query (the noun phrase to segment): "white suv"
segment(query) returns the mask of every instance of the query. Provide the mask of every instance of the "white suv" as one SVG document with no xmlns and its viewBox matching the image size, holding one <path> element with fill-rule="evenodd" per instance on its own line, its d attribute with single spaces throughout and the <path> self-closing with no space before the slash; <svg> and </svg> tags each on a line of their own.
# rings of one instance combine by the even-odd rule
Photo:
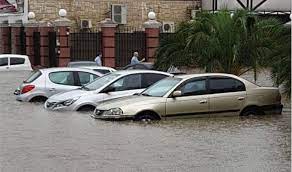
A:
<svg viewBox="0 0 292 172">
<path fill-rule="evenodd" d="M 10 54 L 1 54 L 0 57 L 0 71 L 18 70 L 32 70 L 31 64 L 29 59 L 28 56 L 24 55 Z"/>
</svg>

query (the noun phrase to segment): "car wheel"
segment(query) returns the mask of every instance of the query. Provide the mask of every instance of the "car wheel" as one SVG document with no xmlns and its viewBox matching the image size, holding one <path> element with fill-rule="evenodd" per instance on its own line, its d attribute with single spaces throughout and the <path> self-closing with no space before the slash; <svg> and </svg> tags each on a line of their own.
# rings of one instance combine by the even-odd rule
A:
<svg viewBox="0 0 292 172">
<path fill-rule="evenodd" d="M 256 108 L 249 108 L 245 110 L 241 113 L 241 116 L 253 116 L 264 115 L 264 114 L 260 109 Z"/>
<path fill-rule="evenodd" d="M 81 107 L 76 111 L 81 112 L 91 112 L 95 110 L 95 107 L 90 105 L 86 105 Z"/>
<path fill-rule="evenodd" d="M 159 120 L 159 118 L 155 115 L 149 112 L 148 114 L 147 112 L 145 113 L 140 114 L 135 117 L 135 121 L 139 121 L 148 122 L 156 120 Z"/>
<path fill-rule="evenodd" d="M 47 98 L 42 96 L 38 96 L 33 98 L 29 101 L 31 102 L 36 103 L 44 103 L 47 99 Z"/>
</svg>

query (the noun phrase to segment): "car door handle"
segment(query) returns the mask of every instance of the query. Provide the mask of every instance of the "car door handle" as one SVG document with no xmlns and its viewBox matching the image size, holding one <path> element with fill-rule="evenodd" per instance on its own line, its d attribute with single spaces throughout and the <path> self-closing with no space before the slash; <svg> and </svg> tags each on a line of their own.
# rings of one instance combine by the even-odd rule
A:
<svg viewBox="0 0 292 172">
<path fill-rule="evenodd" d="M 198 102 L 201 104 L 207 103 L 207 100 L 202 100 Z"/>
<path fill-rule="evenodd" d="M 50 88 L 49 91 L 56 91 L 56 89 L 54 88 Z"/>
<path fill-rule="evenodd" d="M 244 97 L 239 97 L 236 99 L 240 100 L 244 100 L 246 98 Z"/>
</svg>

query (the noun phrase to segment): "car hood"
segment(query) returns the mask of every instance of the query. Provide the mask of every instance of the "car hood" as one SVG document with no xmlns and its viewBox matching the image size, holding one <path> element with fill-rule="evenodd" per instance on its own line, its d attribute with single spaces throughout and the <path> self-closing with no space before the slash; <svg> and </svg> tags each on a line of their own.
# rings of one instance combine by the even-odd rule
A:
<svg viewBox="0 0 292 172">
<path fill-rule="evenodd" d="M 166 99 L 167 98 L 161 97 L 155 97 L 132 95 L 134 96 L 129 96 L 112 99 L 105 101 L 104 101 L 96 107 L 97 109 L 106 110 L 113 108 L 121 108 L 127 106 L 135 107 L 136 106 L 151 104 L 165 103 Z"/>
<path fill-rule="evenodd" d="M 94 91 L 89 91 L 78 89 L 70 91 L 67 92 L 64 92 L 54 95 L 49 98 L 49 101 L 62 101 L 70 99 L 77 97 L 79 97 L 87 95 L 94 94 Z"/>
</svg>

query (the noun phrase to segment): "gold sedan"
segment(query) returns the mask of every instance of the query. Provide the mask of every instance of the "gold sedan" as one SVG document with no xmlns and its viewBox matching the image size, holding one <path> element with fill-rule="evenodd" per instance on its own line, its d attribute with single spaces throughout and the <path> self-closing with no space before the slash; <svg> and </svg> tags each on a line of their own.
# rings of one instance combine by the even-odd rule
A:
<svg viewBox="0 0 292 172">
<path fill-rule="evenodd" d="M 240 115 L 244 116 L 249 115 L 281 114 L 282 110 L 281 97 L 278 88 L 270 87 L 261 87 L 234 75 L 218 73 L 208 73 L 206 74 L 200 74 L 184 75 L 173 77 L 169 77 L 158 82 L 153 85 L 140 94 L 107 101 L 102 103 L 97 106 L 92 117 L 98 119 L 117 119 L 150 120 L 159 120 L 163 118 L 194 116 L 217 116 L 221 115 L 225 116 L 234 115 Z"/>
</svg>

